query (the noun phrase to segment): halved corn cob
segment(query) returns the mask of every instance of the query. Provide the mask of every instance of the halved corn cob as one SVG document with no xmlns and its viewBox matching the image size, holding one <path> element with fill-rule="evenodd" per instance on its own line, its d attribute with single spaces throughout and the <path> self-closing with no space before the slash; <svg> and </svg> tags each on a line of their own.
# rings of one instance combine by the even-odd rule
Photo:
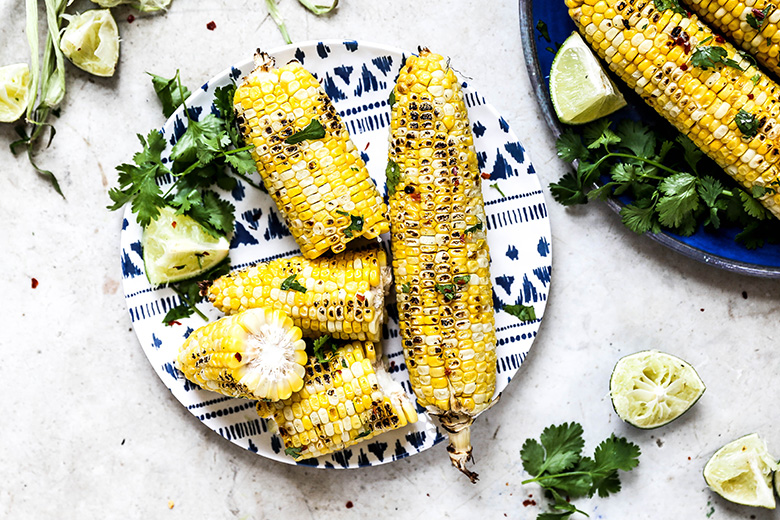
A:
<svg viewBox="0 0 780 520">
<path fill-rule="evenodd" d="M 301 331 L 282 311 L 266 308 L 258 308 L 214 321 L 192 332 L 182 345 L 176 361 L 176 366 L 187 379 L 207 390 L 215 391 L 228 396 L 252 399 L 268 399 L 274 401 L 286 398 L 303 387 L 304 366 L 308 358 Z"/>
<path fill-rule="evenodd" d="M 652 1 L 642 2 L 622 0 L 566 0 L 570 15 L 589 43 L 608 64 L 611 69 L 659 113 L 693 141 L 696 145 L 745 188 L 762 187 L 760 200 L 776 217 L 780 217 L 779 144 L 780 130 L 777 119 L 780 115 L 779 86 L 738 54 L 733 46 L 720 39 L 695 15 L 676 14 L 671 9 L 659 12 Z M 699 45 L 720 46 L 740 68 L 722 65 L 706 69 L 692 64 L 692 56 Z M 737 114 L 752 124 L 755 135 L 751 136 L 739 129 Z"/>
<path fill-rule="evenodd" d="M 347 130 L 318 80 L 297 61 L 292 61 L 280 68 L 275 68 L 273 58 L 259 52 L 255 56 L 256 68 L 237 88 L 234 99 L 239 125 L 246 142 L 254 147 L 251 151 L 268 192 L 276 203 L 304 256 L 312 259 L 331 249 L 335 253 L 343 251 L 347 243 L 359 237 L 373 239 L 390 229 L 386 216 L 387 208 Z M 318 123 L 322 131 L 304 138 Z"/>
<path fill-rule="evenodd" d="M 394 187 L 389 179 L 391 238 L 401 337 L 412 387 L 420 404 L 439 417 L 450 438 L 449 454 L 454 465 L 475 481 L 478 476 L 465 467 L 471 456 L 469 428 L 475 417 L 491 405 L 495 388 L 496 368 L 496 343 L 485 217 L 480 175 L 466 108 L 458 79 L 443 57 L 424 49 L 416 56 L 410 56 L 402 67 L 394 91 L 395 102 L 392 107 L 389 170 L 397 170 L 399 181 Z"/>
<path fill-rule="evenodd" d="M 231 314 L 250 308 L 266 306 L 281 309 L 291 317 L 295 325 L 303 330 L 304 335 L 315 337 L 326 334 L 334 338 L 379 341 L 385 316 L 385 297 L 391 282 L 391 275 L 384 250 L 379 247 L 366 250 L 347 251 L 338 255 L 310 260 L 300 256 L 260 263 L 218 278 L 204 291 L 204 295 L 222 312 Z"/>
<path fill-rule="evenodd" d="M 259 401 L 257 405 L 258 414 L 264 418 L 274 418 L 285 446 L 285 452 L 297 460 L 301 460 L 337 451 L 379 434 L 402 427 L 417 420 L 416 410 L 401 386 L 392 379 L 378 360 L 373 342 L 351 342 L 322 353 L 327 358 L 324 363 L 312 355 L 307 364 L 303 388 L 288 399 L 274 403 Z"/>
<path fill-rule="evenodd" d="M 755 56 L 758 61 L 780 77 L 780 32 L 777 24 L 780 19 L 780 12 L 776 3 L 762 0 L 683 0 L 688 7 L 706 22 L 729 38 L 746 51 Z"/>
</svg>

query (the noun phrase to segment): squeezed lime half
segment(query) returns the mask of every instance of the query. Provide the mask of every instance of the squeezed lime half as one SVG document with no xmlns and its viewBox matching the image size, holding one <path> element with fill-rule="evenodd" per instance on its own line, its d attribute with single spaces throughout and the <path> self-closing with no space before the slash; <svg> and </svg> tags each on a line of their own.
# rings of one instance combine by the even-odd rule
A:
<svg viewBox="0 0 780 520">
<path fill-rule="evenodd" d="M 753 433 L 740 438 L 727 444 L 715 452 L 704 467 L 703 475 L 708 487 L 726 499 L 737 504 L 774 509 L 776 505 L 772 481 L 774 472 L 778 470 L 778 465 L 768 452 L 767 445 L 757 434 Z"/>
<path fill-rule="evenodd" d="M 27 108 L 28 103 L 30 74 L 28 65 L 25 63 L 19 63 L 0 67 L 0 122 L 4 122 L 8 123 L 13 122 L 20 118 Z"/>
<path fill-rule="evenodd" d="M 597 58 L 579 34 L 575 32 L 566 39 L 555 55 L 550 71 L 550 95 L 556 113 L 561 122 L 569 124 L 581 124 L 590 122 L 612 113 L 626 105 L 625 99 L 603 69 Z"/>
<path fill-rule="evenodd" d="M 615 365 L 610 380 L 610 393 L 613 406 L 619 417 L 626 422 L 641 429 L 657 428 L 669 423 L 679 417 L 694 405 L 704 392 L 706 387 L 694 368 L 687 362 L 675 356 L 655 350 L 646 350 L 622 357 Z"/>
<path fill-rule="evenodd" d="M 209 234 L 197 221 L 185 215 L 178 215 L 173 207 L 164 207 L 157 218 L 144 228 L 141 240 L 145 269 L 149 282 L 156 285 L 184 280 L 198 275 L 215 266 L 227 256 L 229 251 L 229 241 L 224 237 L 215 237 Z"/>
</svg>

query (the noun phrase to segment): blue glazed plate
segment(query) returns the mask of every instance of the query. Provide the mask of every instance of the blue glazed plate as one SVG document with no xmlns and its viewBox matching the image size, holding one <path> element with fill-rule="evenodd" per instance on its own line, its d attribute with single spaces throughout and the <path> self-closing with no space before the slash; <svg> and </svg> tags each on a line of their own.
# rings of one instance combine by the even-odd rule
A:
<svg viewBox="0 0 780 520">
<path fill-rule="evenodd" d="M 464 88 L 481 169 L 492 174 L 484 187 L 489 243 L 493 259 L 494 299 L 497 309 L 506 304 L 534 305 L 538 320 L 524 323 L 503 311 L 496 314 L 498 370 L 497 394 L 505 388 L 526 357 L 539 328 L 549 291 L 551 262 L 551 239 L 546 202 L 529 156 L 505 121 L 470 84 Z M 246 449 L 275 460 L 293 464 L 293 459 L 285 455 L 272 421 L 258 418 L 253 401 L 225 397 L 191 385 L 173 365 L 178 349 L 188 334 L 205 323 L 197 315 L 170 327 L 161 323 L 166 311 L 180 302 L 172 288 L 150 286 L 144 273 L 140 242 L 142 230 L 128 208 L 125 213 L 120 243 L 124 293 L 135 332 L 144 351 L 162 381 L 188 410 L 216 433 Z M 342 117 L 377 184 L 384 190 L 390 113 L 387 101 L 398 71 L 408 54 L 397 48 L 340 40 L 304 43 L 270 51 L 280 65 L 295 58 L 320 79 Z M 236 219 L 230 253 L 232 268 L 240 268 L 254 262 L 299 254 L 297 246 L 284 225 L 270 196 L 240 182 L 238 189 L 220 194 L 236 206 Z M 430 417 L 421 409 L 418 423 L 382 435 L 338 453 L 300 463 L 325 468 L 353 468 L 390 462 L 428 449 L 445 438 Z M 394 302 L 389 305 L 382 349 L 389 372 L 412 396 L 398 332 L 397 315 Z M 192 118 L 211 111 L 214 89 L 238 80 L 251 71 L 253 62 L 249 59 L 217 75 L 186 101 Z M 168 142 L 167 152 L 188 124 L 180 108 L 161 129 Z M 206 302 L 198 306 L 212 321 L 221 314 Z M 498 182 L 505 197 L 487 184 Z"/>
<path fill-rule="evenodd" d="M 522 45 L 531 82 L 545 119 L 557 139 L 564 126 L 558 121 L 550 100 L 548 86 L 550 69 L 557 44 L 561 44 L 576 28 L 569 15 L 563 0 L 519 0 Z M 733 272 L 765 278 L 780 278 L 780 244 L 768 244 L 756 250 L 748 250 L 733 240 L 740 229 L 732 228 L 709 231 L 702 228 L 691 236 L 687 237 L 668 232 L 657 234 L 647 233 L 650 238 L 690 258 Z M 620 80 L 616 80 L 630 105 L 616 115 L 666 125 L 662 118 L 625 87 Z M 547 42 L 536 28 L 538 21 L 545 22 L 551 41 Z M 622 204 L 611 199 L 606 202 L 616 212 L 620 210 Z"/>
</svg>

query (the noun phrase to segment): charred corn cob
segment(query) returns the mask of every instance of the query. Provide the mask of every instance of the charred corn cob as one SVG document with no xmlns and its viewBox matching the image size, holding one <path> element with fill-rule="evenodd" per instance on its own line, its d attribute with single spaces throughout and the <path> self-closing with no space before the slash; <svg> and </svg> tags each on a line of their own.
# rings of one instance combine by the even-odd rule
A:
<svg viewBox="0 0 780 520">
<path fill-rule="evenodd" d="M 416 56 L 409 57 L 401 69 L 394 92 L 392 111 L 388 170 L 397 174 L 397 185 L 389 176 L 391 239 L 401 337 L 412 387 L 419 403 L 440 419 L 442 426 L 450 435 L 449 453 L 453 464 L 475 482 L 477 475 L 465 467 L 471 456 L 469 428 L 475 417 L 490 406 L 495 389 L 496 365 L 494 315 L 481 179 L 466 107 L 458 80 L 445 59 L 424 49 Z"/>
<path fill-rule="evenodd" d="M 727 36 L 739 46 L 754 56 L 761 63 L 780 77 L 780 34 L 777 24 L 780 19 L 780 12 L 777 8 L 777 4 L 772 2 L 759 0 L 683 0 L 688 7 L 710 25 Z"/>
<path fill-rule="evenodd" d="M 175 364 L 186 378 L 204 389 L 239 398 L 278 400 L 289 398 L 292 393 L 301 389 L 305 372 L 304 367 L 308 358 L 301 331 L 282 311 L 266 308 L 259 308 L 219 319 L 192 332 L 182 345 Z"/>
<path fill-rule="evenodd" d="M 267 306 L 280 309 L 288 314 L 305 335 L 315 337 L 326 334 L 334 338 L 379 341 L 385 316 L 384 296 L 389 289 L 391 278 L 385 252 L 380 247 L 362 251 L 347 251 L 338 255 L 310 260 L 300 256 L 257 264 L 245 269 L 233 272 L 216 280 L 204 291 L 204 295 L 223 313 L 232 314 L 250 308 Z"/>
<path fill-rule="evenodd" d="M 285 452 L 297 460 L 301 460 L 334 452 L 368 439 L 378 434 L 400 428 L 417 420 L 417 414 L 414 406 L 407 397 L 402 387 L 391 378 L 378 363 L 374 344 L 370 342 L 351 342 L 323 354 L 326 360 L 318 360 L 316 356 L 311 356 L 307 364 L 303 388 L 288 399 L 274 403 L 259 401 L 257 405 L 258 414 L 265 418 L 274 418 L 285 446 Z"/>
<path fill-rule="evenodd" d="M 245 141 L 253 147 L 251 152 L 268 191 L 285 219 L 287 225 L 305 257 L 314 258 L 329 250 L 338 253 L 345 249 L 347 243 L 359 237 L 372 239 L 389 230 L 389 224 L 386 218 L 386 206 L 334 106 L 316 78 L 295 60 L 277 69 L 268 54 L 258 53 L 255 57 L 257 67 L 237 88 L 234 99 L 238 122 Z"/>
<path fill-rule="evenodd" d="M 614 72 L 739 183 L 760 196 L 760 200 L 776 217 L 780 217 L 780 188 L 778 163 L 780 130 L 777 119 L 780 115 L 779 86 L 737 53 L 735 48 L 718 37 L 695 15 L 681 15 L 669 9 L 659 13 L 652 1 L 638 3 L 624 0 L 566 0 L 570 15 L 587 40 Z M 709 68 L 694 64 L 692 58 L 700 46 L 717 46 L 722 48 L 735 66 L 716 64 Z"/>
</svg>

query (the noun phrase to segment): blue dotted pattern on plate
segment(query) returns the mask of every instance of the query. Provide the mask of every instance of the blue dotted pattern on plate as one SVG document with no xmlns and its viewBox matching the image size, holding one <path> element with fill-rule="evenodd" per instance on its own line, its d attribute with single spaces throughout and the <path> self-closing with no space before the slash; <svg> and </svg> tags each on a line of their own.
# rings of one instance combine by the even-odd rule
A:
<svg viewBox="0 0 780 520">
<path fill-rule="evenodd" d="M 504 389 L 523 362 L 538 331 L 549 291 L 551 264 L 551 237 L 546 203 L 535 170 L 526 151 L 507 123 L 474 88 L 466 86 L 465 97 L 475 135 L 475 143 L 482 171 L 491 173 L 491 179 L 483 184 L 487 215 L 488 241 L 491 249 L 498 344 L 497 394 Z M 203 390 L 186 380 L 173 364 L 179 346 L 192 331 L 205 323 L 197 315 L 169 328 L 161 323 L 164 314 L 180 300 L 170 288 L 149 286 L 144 273 L 140 240 L 142 230 L 127 208 L 123 224 L 120 255 L 126 301 L 135 331 L 145 352 L 162 381 L 192 414 L 221 436 L 255 453 L 290 464 L 295 462 L 283 453 L 283 447 L 271 421 L 257 417 L 253 401 L 230 398 Z M 321 80 L 365 159 L 372 178 L 385 193 L 385 172 L 390 115 L 388 99 L 399 69 L 407 55 L 402 50 L 352 41 L 326 41 L 289 46 L 270 52 L 280 64 L 296 58 Z M 232 268 L 240 268 L 255 262 L 297 255 L 299 251 L 270 197 L 240 182 L 238 188 L 220 195 L 236 204 L 236 219 L 230 253 Z M 355 468 L 386 463 L 421 452 L 445 439 L 434 422 L 418 405 L 419 422 L 341 451 L 297 464 L 327 468 Z M 388 321 L 383 327 L 383 349 L 389 373 L 412 395 L 399 337 L 397 312 L 394 305 L 388 305 Z M 193 121 L 213 109 L 213 90 L 251 72 L 251 61 L 230 68 L 208 82 L 187 101 Z M 179 109 L 161 129 L 171 147 L 186 129 L 187 120 Z M 538 320 L 523 323 L 499 309 L 508 304 L 534 305 Z M 217 319 L 220 315 L 209 303 L 198 306 L 211 319 Z M 488 184 L 498 182 L 504 196 Z M 382 245 L 387 248 L 387 235 Z"/>
</svg>

